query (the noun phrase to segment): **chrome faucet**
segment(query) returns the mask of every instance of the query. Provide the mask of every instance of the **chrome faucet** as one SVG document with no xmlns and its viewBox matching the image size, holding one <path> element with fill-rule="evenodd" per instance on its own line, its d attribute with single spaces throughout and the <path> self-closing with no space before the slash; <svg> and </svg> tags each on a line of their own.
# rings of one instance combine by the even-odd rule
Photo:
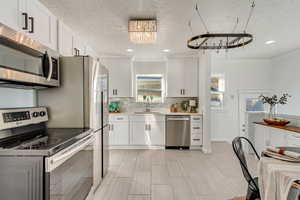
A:
<svg viewBox="0 0 300 200">
<path fill-rule="evenodd" d="M 149 97 L 147 97 L 146 100 L 147 101 L 146 104 L 146 112 L 151 112 L 151 110 L 150 105 L 151 101 Z"/>
<path fill-rule="evenodd" d="M 146 105 L 146 112 L 151 112 L 150 106 L 150 102 L 147 102 Z"/>
</svg>

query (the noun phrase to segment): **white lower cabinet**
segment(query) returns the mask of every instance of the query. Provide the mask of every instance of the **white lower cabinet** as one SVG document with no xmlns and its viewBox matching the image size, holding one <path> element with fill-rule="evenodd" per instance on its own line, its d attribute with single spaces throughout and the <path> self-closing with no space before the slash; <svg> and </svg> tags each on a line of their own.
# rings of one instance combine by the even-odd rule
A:
<svg viewBox="0 0 300 200">
<path fill-rule="evenodd" d="M 270 145 L 273 146 L 277 147 L 282 146 L 286 146 L 287 144 L 287 142 L 286 137 L 288 135 L 284 133 L 282 129 L 275 128 L 271 128 L 270 126 L 269 130 L 270 130 L 269 136 L 270 140 Z"/>
<path fill-rule="evenodd" d="M 131 137 L 130 144 L 133 145 L 137 145 L 158 146 L 163 146 L 165 143 L 165 122 L 150 122 L 144 121 L 146 122 L 136 121 L 132 121 L 131 124 Z"/>
<path fill-rule="evenodd" d="M 254 145 L 259 155 L 263 151 L 269 146 L 278 147 L 283 146 L 296 147 L 300 147 L 300 134 L 295 132 L 285 130 L 257 124 L 255 124 Z"/>
<path fill-rule="evenodd" d="M 126 115 L 111 114 L 109 117 L 109 143 L 111 147 L 116 147 L 121 146 L 130 148 L 130 146 L 141 146 L 145 147 L 150 146 L 165 146 L 165 123 L 164 116 L 146 115 L 137 116 L 137 115 L 130 116 Z"/>
<path fill-rule="evenodd" d="M 110 146 L 125 146 L 129 145 L 129 125 L 128 116 L 117 115 L 113 114 L 114 115 L 110 115 L 109 120 L 109 142 Z"/>
<path fill-rule="evenodd" d="M 151 145 L 165 146 L 165 122 L 151 122 L 149 123 L 150 129 L 150 133 Z"/>
<path fill-rule="evenodd" d="M 130 144 L 133 145 L 150 145 L 151 141 L 150 138 L 150 131 L 148 131 L 148 128 L 146 123 L 144 122 L 131 122 L 131 135 Z"/>
<path fill-rule="evenodd" d="M 148 115 L 150 116 L 133 116 L 130 121 L 131 128 L 130 143 L 132 145 L 137 145 L 156 146 L 164 146 L 165 144 L 165 123 L 164 116 L 156 116 L 152 115 L 152 116 Z"/>
<path fill-rule="evenodd" d="M 203 145 L 203 123 L 202 116 L 198 115 L 200 116 L 192 116 L 191 119 L 191 146 L 198 146 L 198 147 Z"/>
<path fill-rule="evenodd" d="M 110 126 L 109 131 L 110 129 L 109 133 L 110 145 L 129 145 L 129 123 L 127 122 L 113 122 L 108 126 Z"/>
<path fill-rule="evenodd" d="M 270 131 L 269 127 L 260 125 L 258 125 L 256 123 L 255 127 L 254 144 L 256 150 L 259 155 L 261 155 L 262 151 L 265 150 L 266 147 L 270 145 L 270 139 L 269 134 L 270 136 Z"/>
</svg>

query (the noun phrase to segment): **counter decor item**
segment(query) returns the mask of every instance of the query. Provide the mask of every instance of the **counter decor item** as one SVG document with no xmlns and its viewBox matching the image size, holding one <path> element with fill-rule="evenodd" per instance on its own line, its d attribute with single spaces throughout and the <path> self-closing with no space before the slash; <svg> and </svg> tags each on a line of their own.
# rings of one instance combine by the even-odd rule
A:
<svg viewBox="0 0 300 200">
<path fill-rule="evenodd" d="M 290 123 L 290 121 L 285 119 L 274 118 L 272 119 L 263 119 L 265 123 L 269 124 L 267 125 L 283 126 L 284 126 Z"/>
<path fill-rule="evenodd" d="M 192 113 L 196 113 L 197 111 L 197 105 L 196 100 L 189 100 L 189 112 Z"/>
<path fill-rule="evenodd" d="M 110 101 L 109 108 L 109 113 L 120 113 L 120 102 L 118 101 L 112 101 L 111 103 Z"/>
<path fill-rule="evenodd" d="M 189 105 L 189 101 L 183 101 L 180 103 L 180 107 L 183 112 L 187 112 L 188 110 Z"/>
<path fill-rule="evenodd" d="M 287 104 L 288 98 L 291 97 L 288 93 L 284 93 L 279 99 L 275 93 L 274 95 L 269 97 L 269 96 L 260 95 L 259 97 L 263 104 L 269 104 L 269 109 L 268 118 L 263 120 L 265 121 L 264 122 L 270 125 L 274 125 L 283 126 L 287 125 L 290 121 L 285 119 L 277 118 L 276 115 L 276 106 L 280 104 L 280 105 L 284 105 Z"/>
<path fill-rule="evenodd" d="M 172 104 L 170 108 L 170 112 L 178 112 L 176 104 Z"/>
</svg>

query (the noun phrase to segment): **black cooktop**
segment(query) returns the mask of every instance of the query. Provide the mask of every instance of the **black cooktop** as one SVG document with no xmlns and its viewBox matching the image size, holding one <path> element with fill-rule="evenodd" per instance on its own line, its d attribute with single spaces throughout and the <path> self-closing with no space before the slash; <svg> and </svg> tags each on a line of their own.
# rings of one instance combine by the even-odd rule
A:
<svg viewBox="0 0 300 200">
<path fill-rule="evenodd" d="M 34 124 L 36 125 L 31 125 L 0 132 L 0 148 L 7 150 L 11 149 L 12 150 L 26 150 L 34 152 L 35 151 L 47 151 L 49 156 L 73 144 L 83 138 L 87 136 L 91 133 L 90 129 L 86 128 L 46 128 L 46 124 Z"/>
</svg>

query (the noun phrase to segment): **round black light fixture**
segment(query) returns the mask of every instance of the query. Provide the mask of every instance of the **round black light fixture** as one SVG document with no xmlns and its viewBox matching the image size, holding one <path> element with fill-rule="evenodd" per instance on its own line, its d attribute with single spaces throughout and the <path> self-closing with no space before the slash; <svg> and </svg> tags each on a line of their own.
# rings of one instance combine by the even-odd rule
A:
<svg viewBox="0 0 300 200">
<path fill-rule="evenodd" d="M 207 33 L 194 36 L 190 39 L 187 42 L 187 47 L 191 49 L 204 50 L 217 50 L 217 52 L 222 49 L 228 50 L 229 49 L 237 48 L 242 47 L 247 45 L 253 41 L 253 35 L 246 32 L 248 25 L 253 14 L 253 12 L 255 5 L 255 0 L 252 0 L 250 11 L 248 18 L 243 31 L 239 33 L 235 33 L 235 31 L 237 27 L 239 22 L 239 18 L 237 18 L 237 20 L 232 32 L 228 33 L 211 33 L 209 32 L 206 24 L 201 15 L 197 5 L 197 3 L 195 8 L 198 15 L 202 23 L 202 24 L 206 31 L 206 32 Z M 193 33 L 192 28 L 191 21 L 188 23 L 192 33 Z"/>
<path fill-rule="evenodd" d="M 208 34 L 204 34 L 192 37 L 191 39 L 187 41 L 187 46 L 192 49 L 208 50 L 221 49 L 231 49 L 245 46 L 253 41 L 253 37 L 251 34 L 245 33 L 206 33 Z"/>
</svg>

